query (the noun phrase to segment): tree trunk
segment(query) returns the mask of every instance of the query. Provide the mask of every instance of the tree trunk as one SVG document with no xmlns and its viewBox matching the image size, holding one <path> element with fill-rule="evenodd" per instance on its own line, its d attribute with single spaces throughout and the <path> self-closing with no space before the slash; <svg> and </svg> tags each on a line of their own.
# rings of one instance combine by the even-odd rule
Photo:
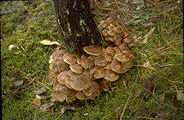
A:
<svg viewBox="0 0 184 120">
<path fill-rule="evenodd" d="M 53 0 L 54 6 L 55 11 L 58 24 L 61 31 L 61 34 L 66 47 L 68 51 L 72 53 L 83 54 L 83 47 L 89 45 L 101 45 L 101 42 L 103 39 L 97 27 L 97 26 L 92 18 L 92 14 L 90 10 L 89 0 Z"/>
</svg>

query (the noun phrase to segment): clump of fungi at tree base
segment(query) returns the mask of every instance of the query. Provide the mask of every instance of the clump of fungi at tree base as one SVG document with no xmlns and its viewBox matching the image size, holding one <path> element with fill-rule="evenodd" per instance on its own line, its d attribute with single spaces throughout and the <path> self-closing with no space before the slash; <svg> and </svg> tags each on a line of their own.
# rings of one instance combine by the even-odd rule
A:
<svg viewBox="0 0 184 120">
<path fill-rule="evenodd" d="M 115 45 L 115 47 L 110 46 L 105 48 L 98 46 L 86 46 L 83 48 L 84 52 L 88 54 L 88 56 L 83 55 L 81 56 L 75 54 L 69 53 L 62 49 L 58 49 L 51 55 L 49 63 L 50 63 L 50 72 L 49 77 L 52 79 L 53 91 L 51 95 L 54 100 L 62 102 L 66 101 L 67 102 L 72 102 L 77 99 L 81 100 L 85 100 L 89 99 L 93 100 L 100 95 L 101 91 L 108 91 L 111 87 L 111 83 L 118 80 L 120 74 L 127 72 L 133 65 L 132 60 L 134 57 L 129 48 L 128 45 L 133 43 L 134 41 L 120 24 L 113 18 L 110 17 L 105 20 L 101 21 L 98 27 L 102 29 L 102 34 L 105 40 L 113 42 Z"/>
</svg>

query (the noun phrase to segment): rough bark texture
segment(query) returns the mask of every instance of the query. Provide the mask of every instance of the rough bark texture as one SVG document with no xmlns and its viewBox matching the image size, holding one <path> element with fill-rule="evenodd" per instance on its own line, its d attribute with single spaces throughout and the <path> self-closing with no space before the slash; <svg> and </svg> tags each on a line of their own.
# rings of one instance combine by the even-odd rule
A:
<svg viewBox="0 0 184 120">
<path fill-rule="evenodd" d="M 101 42 L 103 39 L 93 19 L 92 18 L 92 14 L 90 10 L 90 6 L 88 0 L 53 0 L 54 7 L 58 23 L 60 28 L 63 40 L 68 51 L 74 53 L 83 54 L 83 50 L 81 49 L 85 46 L 90 45 L 101 45 Z"/>
</svg>

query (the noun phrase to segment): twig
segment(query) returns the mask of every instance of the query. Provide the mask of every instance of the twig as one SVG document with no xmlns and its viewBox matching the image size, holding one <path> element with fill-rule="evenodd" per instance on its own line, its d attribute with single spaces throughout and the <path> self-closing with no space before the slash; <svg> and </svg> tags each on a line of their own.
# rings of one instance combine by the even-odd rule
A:
<svg viewBox="0 0 184 120">
<path fill-rule="evenodd" d="M 132 98 L 133 92 L 128 98 L 122 112 L 120 118 L 120 120 L 122 120 L 122 118 L 124 114 L 128 104 L 128 101 L 129 103 L 131 96 Z"/>
</svg>

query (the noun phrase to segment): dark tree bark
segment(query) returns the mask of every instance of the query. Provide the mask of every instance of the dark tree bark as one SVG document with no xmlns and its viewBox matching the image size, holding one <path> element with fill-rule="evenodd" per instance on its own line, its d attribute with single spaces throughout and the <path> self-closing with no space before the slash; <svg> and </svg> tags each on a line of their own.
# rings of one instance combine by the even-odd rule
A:
<svg viewBox="0 0 184 120">
<path fill-rule="evenodd" d="M 92 18 L 92 14 L 90 10 L 89 0 L 53 0 L 55 12 L 56 14 L 58 24 L 60 28 L 62 37 L 64 41 L 65 45 L 69 52 L 81 54 L 83 54 L 82 50 L 84 46 L 91 45 L 101 45 L 101 42 L 103 39 L 93 19 Z"/>
</svg>

